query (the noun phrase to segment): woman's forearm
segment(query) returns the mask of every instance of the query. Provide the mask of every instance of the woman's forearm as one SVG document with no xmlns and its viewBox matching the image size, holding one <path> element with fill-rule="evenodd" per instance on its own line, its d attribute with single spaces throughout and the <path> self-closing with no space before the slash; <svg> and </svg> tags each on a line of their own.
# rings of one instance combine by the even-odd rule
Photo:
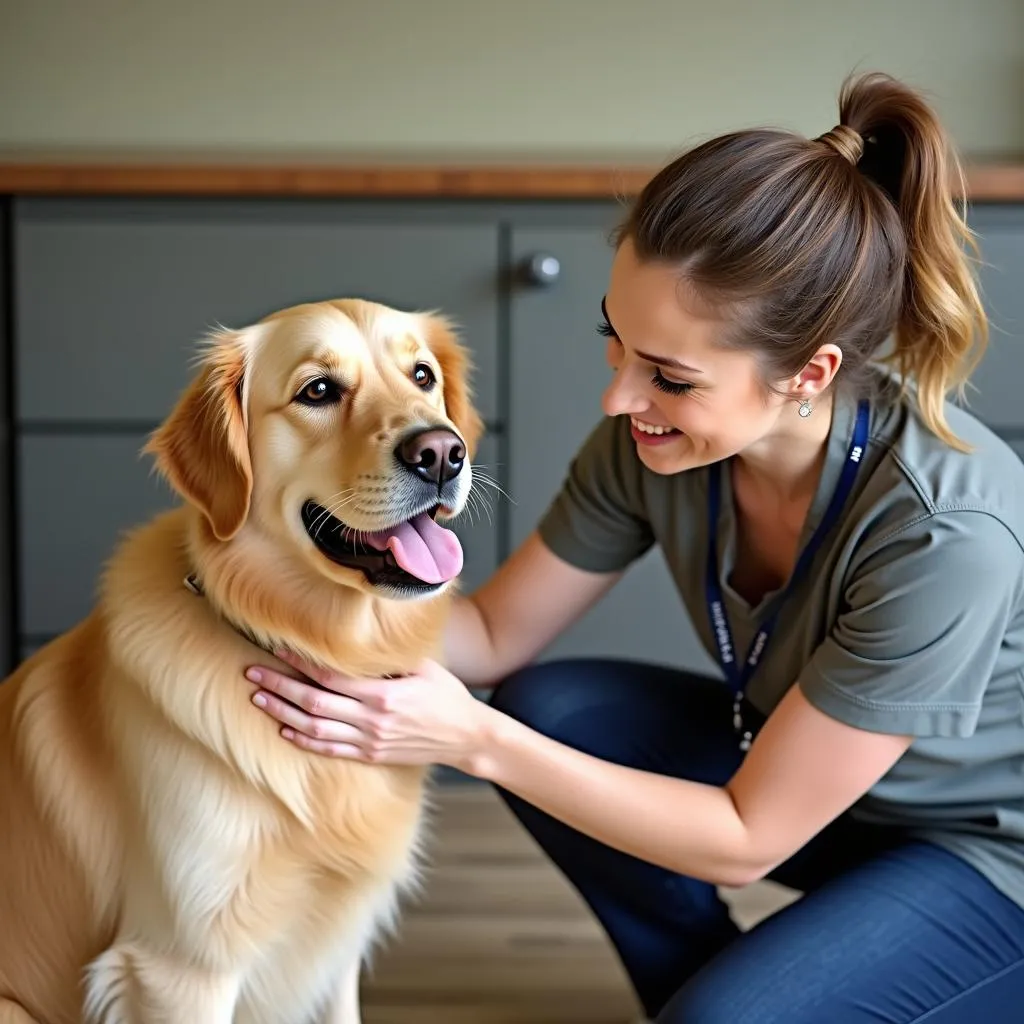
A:
<svg viewBox="0 0 1024 1024">
<path fill-rule="evenodd" d="M 581 832 L 613 848 L 686 875 L 720 885 L 742 885 L 762 875 L 766 867 L 759 859 L 748 831 L 727 789 L 662 776 L 606 762 L 555 742 L 496 712 L 489 714 L 484 752 L 472 767 L 473 773 L 498 785 Z"/>
</svg>

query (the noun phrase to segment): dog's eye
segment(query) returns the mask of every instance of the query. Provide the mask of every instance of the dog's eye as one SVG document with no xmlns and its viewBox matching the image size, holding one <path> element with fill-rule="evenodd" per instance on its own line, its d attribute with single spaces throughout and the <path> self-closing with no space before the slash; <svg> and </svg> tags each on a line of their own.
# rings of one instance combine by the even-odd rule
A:
<svg viewBox="0 0 1024 1024">
<path fill-rule="evenodd" d="M 416 364 L 413 374 L 413 378 L 416 384 L 426 391 L 431 390 L 436 383 L 436 377 L 431 367 L 427 364 L 423 363 Z"/>
<path fill-rule="evenodd" d="M 310 382 L 303 387 L 296 397 L 296 401 L 306 405 L 333 404 L 341 399 L 341 390 L 335 382 L 322 376 Z"/>
</svg>

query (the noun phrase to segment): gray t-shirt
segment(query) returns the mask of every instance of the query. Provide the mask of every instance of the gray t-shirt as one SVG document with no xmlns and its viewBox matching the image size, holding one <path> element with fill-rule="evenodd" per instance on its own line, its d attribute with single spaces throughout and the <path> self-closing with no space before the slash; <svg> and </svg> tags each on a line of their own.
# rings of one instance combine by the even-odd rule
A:
<svg viewBox="0 0 1024 1024">
<path fill-rule="evenodd" d="M 852 810 L 862 820 L 898 826 L 964 857 L 1017 903 L 1024 906 L 1024 467 L 1010 447 L 961 408 L 946 405 L 951 430 L 975 449 L 965 455 L 933 436 L 910 404 L 896 399 L 891 390 L 872 402 L 870 438 L 845 511 L 780 609 L 773 636 L 745 692 L 753 705 L 768 715 L 795 681 L 813 705 L 853 727 L 915 736 L 911 748 Z M 538 530 L 555 555 L 587 571 L 618 571 L 658 544 L 700 637 L 717 663 L 717 650 L 708 620 L 704 583 L 708 537 L 706 468 L 663 477 L 642 466 L 624 416 L 600 421 L 580 450 Z M 718 554 L 721 586 L 737 651 L 746 652 L 755 632 L 781 596 L 774 591 L 752 608 L 728 585 L 735 551 L 735 522 L 729 472 L 723 472 Z M 855 401 L 837 396 L 825 465 L 800 543 L 802 548 L 825 512 L 846 456 L 855 417 Z"/>
</svg>

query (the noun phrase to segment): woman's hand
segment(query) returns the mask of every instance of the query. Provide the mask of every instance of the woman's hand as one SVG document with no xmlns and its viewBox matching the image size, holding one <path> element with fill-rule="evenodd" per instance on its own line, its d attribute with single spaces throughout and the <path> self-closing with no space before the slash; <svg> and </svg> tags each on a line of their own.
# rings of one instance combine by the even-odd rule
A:
<svg viewBox="0 0 1024 1024">
<path fill-rule="evenodd" d="M 259 685 L 251 701 L 283 725 L 280 735 L 303 749 L 330 756 L 383 764 L 450 765 L 470 774 L 487 741 L 487 723 L 493 713 L 489 706 L 474 698 L 462 682 L 437 663 L 427 659 L 413 675 L 390 679 L 349 677 L 314 666 L 285 651 L 274 655 L 323 689 L 260 664 L 247 669 L 246 678 Z"/>
</svg>

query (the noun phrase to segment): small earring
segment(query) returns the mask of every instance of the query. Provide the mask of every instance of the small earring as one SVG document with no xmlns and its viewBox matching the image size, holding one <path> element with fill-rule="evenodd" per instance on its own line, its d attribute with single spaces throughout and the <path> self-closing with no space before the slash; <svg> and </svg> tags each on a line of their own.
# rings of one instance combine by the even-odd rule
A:
<svg viewBox="0 0 1024 1024">
<path fill-rule="evenodd" d="M 812 411 L 812 407 L 809 398 L 805 398 L 799 403 L 798 412 L 802 418 L 806 418 L 810 416 Z"/>
</svg>

